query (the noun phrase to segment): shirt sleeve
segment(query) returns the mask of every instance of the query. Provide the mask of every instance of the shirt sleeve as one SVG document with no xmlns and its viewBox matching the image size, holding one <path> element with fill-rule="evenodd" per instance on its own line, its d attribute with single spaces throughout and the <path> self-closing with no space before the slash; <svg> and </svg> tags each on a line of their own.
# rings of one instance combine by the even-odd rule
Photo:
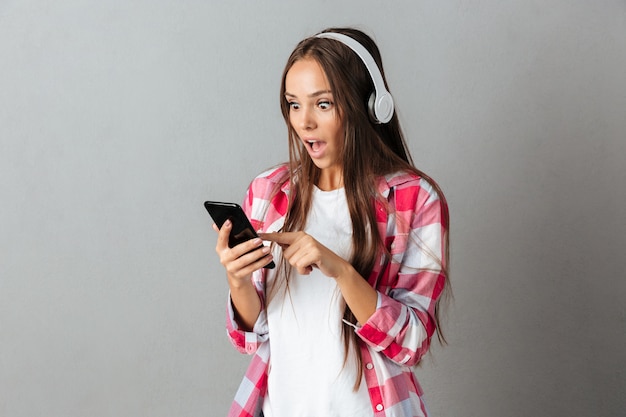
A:
<svg viewBox="0 0 626 417">
<path fill-rule="evenodd" d="M 377 288 L 379 292 L 376 312 L 356 331 L 360 338 L 374 350 L 380 352 L 396 363 L 411 366 L 417 364 L 428 350 L 431 338 L 436 329 L 435 306 L 446 284 L 445 267 L 445 237 L 447 225 L 443 224 L 447 216 L 447 206 L 432 187 L 425 180 L 421 180 L 419 186 L 415 185 L 396 190 L 394 198 L 395 210 L 387 236 L 391 243 L 389 248 L 391 256 L 383 271 L 382 284 Z"/>
<path fill-rule="evenodd" d="M 254 325 L 252 331 L 245 331 L 241 329 L 235 318 L 235 312 L 229 295 L 227 306 L 226 322 L 227 334 L 232 344 L 239 352 L 249 354 L 254 354 L 262 343 L 268 341 L 268 330 L 266 312 L 263 301 L 261 312 Z"/>
</svg>

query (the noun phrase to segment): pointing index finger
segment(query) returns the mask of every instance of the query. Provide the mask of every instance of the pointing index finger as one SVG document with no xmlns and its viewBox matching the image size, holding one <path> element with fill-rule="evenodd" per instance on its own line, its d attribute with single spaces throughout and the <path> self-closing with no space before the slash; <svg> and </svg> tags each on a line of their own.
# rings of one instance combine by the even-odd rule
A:
<svg viewBox="0 0 626 417">
<path fill-rule="evenodd" d="M 280 233 L 275 232 L 273 233 L 259 233 L 259 237 L 263 240 L 270 241 L 274 242 L 280 245 L 290 245 L 294 240 L 294 235 L 292 232 L 288 232 Z"/>
</svg>

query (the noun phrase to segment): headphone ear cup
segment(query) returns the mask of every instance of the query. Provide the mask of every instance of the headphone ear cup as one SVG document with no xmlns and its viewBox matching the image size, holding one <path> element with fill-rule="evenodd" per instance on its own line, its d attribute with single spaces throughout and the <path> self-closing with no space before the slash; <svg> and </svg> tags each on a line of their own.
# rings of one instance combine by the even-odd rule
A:
<svg viewBox="0 0 626 417">
<path fill-rule="evenodd" d="M 374 111 L 376 115 L 376 118 L 379 123 L 388 123 L 392 119 L 394 112 L 394 103 L 391 95 L 386 91 L 378 97 L 375 98 Z"/>
<path fill-rule="evenodd" d="M 383 94 L 381 97 L 377 97 L 376 93 L 372 92 L 368 100 L 368 110 L 370 117 L 374 123 L 378 124 L 382 124 L 387 123 L 392 119 L 394 112 L 394 104 L 393 99 L 391 95 L 387 93 Z"/>
</svg>

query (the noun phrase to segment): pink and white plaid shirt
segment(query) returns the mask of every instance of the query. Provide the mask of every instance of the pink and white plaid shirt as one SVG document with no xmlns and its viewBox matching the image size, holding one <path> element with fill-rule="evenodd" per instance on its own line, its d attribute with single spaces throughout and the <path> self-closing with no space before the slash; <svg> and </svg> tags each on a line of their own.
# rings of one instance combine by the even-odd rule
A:
<svg viewBox="0 0 626 417">
<path fill-rule="evenodd" d="M 431 337 L 435 330 L 434 311 L 436 302 L 444 289 L 445 277 L 441 264 L 445 265 L 443 241 L 446 226 L 441 223 L 447 207 L 427 181 L 410 173 L 399 173 L 379 179 L 378 190 L 387 203 L 374 202 L 379 230 L 391 257 L 386 256 L 383 250 L 379 251 L 377 261 L 368 281 L 378 292 L 377 310 L 365 324 L 354 326 L 361 341 L 360 346 L 364 367 L 363 371 L 375 417 L 419 417 L 428 415 L 422 396 L 423 392 L 412 371 L 412 366 L 417 365 L 429 348 Z M 227 329 L 231 342 L 240 352 L 254 355 L 229 412 L 228 417 L 260 417 L 267 386 L 267 375 L 270 356 L 268 327 L 265 312 L 265 269 L 253 273 L 253 282 L 262 301 L 262 311 L 251 333 L 240 330 L 235 320 L 232 305 L 228 302 Z M 288 206 L 289 183 L 287 176 L 287 167 L 283 165 L 259 175 L 250 185 L 243 207 L 255 228 L 260 231 L 276 231 L 282 226 Z M 281 191 L 272 197 L 272 193 L 278 186 Z"/>
</svg>

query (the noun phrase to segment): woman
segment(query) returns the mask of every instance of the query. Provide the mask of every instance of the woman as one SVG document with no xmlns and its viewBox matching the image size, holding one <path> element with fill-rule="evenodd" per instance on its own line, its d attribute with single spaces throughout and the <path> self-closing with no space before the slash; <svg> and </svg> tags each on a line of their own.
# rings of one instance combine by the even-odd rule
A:
<svg viewBox="0 0 626 417">
<path fill-rule="evenodd" d="M 380 54 L 373 40 L 358 29 L 330 29 L 300 42 L 292 53 L 283 72 L 280 99 L 289 134 L 289 162 L 261 174 L 251 182 L 243 207 L 261 238 L 228 248 L 229 221 L 218 231 L 216 250 L 226 270 L 230 293 L 227 327 L 232 343 L 241 351 L 254 356 L 228 416 L 294 417 L 299 416 L 427 416 L 421 389 L 412 371 L 427 351 L 434 332 L 444 342 L 439 326 L 439 303 L 449 286 L 447 277 L 449 221 L 446 200 L 434 181 L 414 167 L 385 85 Z M 277 267 L 271 271 L 262 267 L 276 259 Z M 261 239 L 272 242 L 272 248 L 264 246 Z"/>
</svg>

